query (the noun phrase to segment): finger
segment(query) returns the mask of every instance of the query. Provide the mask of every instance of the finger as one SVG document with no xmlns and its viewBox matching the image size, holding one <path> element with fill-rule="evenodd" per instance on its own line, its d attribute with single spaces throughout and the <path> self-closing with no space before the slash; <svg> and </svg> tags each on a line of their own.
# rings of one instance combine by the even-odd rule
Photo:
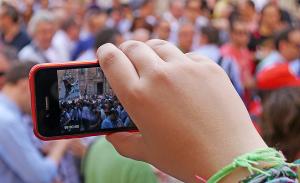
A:
<svg viewBox="0 0 300 183">
<path fill-rule="evenodd" d="M 123 94 L 126 95 L 126 92 L 128 88 L 129 88 L 139 80 L 139 77 L 133 65 L 130 61 L 122 51 L 112 44 L 108 43 L 109 44 L 105 44 L 98 48 L 97 52 L 97 56 L 101 67 L 112 88 L 114 91 L 118 96 Z"/>
<path fill-rule="evenodd" d="M 114 133 L 110 135 L 106 136 L 106 138 L 115 148 L 120 154 L 126 157 L 137 160 L 143 161 L 147 161 L 146 148 L 144 142 L 144 141 L 141 135 L 136 133 L 120 132 L 118 133 Z"/>
<path fill-rule="evenodd" d="M 151 72 L 151 68 L 153 68 L 159 63 L 163 63 L 159 56 L 148 46 L 145 43 L 137 41 L 126 41 L 120 45 L 120 49 L 124 52 L 124 54 L 128 57 L 135 67 L 140 77 L 148 72 Z"/>
<path fill-rule="evenodd" d="M 157 39 L 153 39 L 146 42 L 146 44 L 154 50 L 158 55 L 161 59 L 167 62 L 182 61 L 187 61 L 190 59 L 187 59 L 185 55 L 174 45 L 166 41 Z"/>
</svg>

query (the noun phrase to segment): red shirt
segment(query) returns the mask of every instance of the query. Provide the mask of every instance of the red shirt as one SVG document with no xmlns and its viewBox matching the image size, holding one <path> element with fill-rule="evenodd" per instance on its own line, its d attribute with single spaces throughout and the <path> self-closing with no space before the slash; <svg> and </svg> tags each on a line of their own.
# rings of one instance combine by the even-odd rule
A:
<svg viewBox="0 0 300 183">
<path fill-rule="evenodd" d="M 254 67 L 253 57 L 251 52 L 247 49 L 249 48 L 243 48 L 241 49 L 237 48 L 230 43 L 227 43 L 221 47 L 221 52 L 223 56 L 231 58 L 232 60 L 236 62 L 236 63 L 239 67 L 239 70 L 241 75 L 241 79 L 242 83 L 245 83 L 245 77 L 246 73 L 253 75 Z"/>
</svg>

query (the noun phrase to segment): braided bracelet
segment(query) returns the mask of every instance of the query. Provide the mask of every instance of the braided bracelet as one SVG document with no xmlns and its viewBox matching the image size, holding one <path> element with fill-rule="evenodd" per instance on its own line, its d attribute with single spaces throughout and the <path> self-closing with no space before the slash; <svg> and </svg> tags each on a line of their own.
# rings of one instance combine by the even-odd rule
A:
<svg viewBox="0 0 300 183">
<path fill-rule="evenodd" d="M 213 175 L 210 179 L 206 181 L 202 178 L 198 176 L 196 176 L 197 179 L 202 181 L 203 182 L 212 183 L 216 183 L 223 179 L 225 177 L 232 173 L 237 167 L 247 168 L 251 175 L 262 175 L 266 177 L 270 177 L 272 176 L 272 172 L 261 169 L 254 166 L 256 166 L 260 164 L 262 162 L 272 165 L 270 168 L 279 167 L 294 167 L 298 165 L 291 163 L 285 163 L 286 159 L 284 158 L 282 154 L 273 148 L 263 148 L 250 153 L 247 153 L 236 158 L 235 158 L 233 162 L 217 172 L 217 173 Z M 241 182 L 252 182 L 250 181 L 246 181 L 250 179 Z"/>
</svg>

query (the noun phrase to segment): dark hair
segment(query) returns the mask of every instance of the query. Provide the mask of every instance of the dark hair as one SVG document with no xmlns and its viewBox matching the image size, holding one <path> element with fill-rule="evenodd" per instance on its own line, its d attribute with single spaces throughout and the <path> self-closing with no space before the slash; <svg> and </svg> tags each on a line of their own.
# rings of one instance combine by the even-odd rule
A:
<svg viewBox="0 0 300 183">
<path fill-rule="evenodd" d="M 29 74 L 30 71 L 33 66 L 37 64 L 35 62 L 27 61 L 29 62 L 20 63 L 20 62 L 13 64 L 11 68 L 5 73 L 6 83 L 12 84 L 16 84 L 19 80 L 26 78 L 28 78 Z"/>
<path fill-rule="evenodd" d="M 94 49 L 96 49 L 102 45 L 108 43 L 113 43 L 114 45 L 115 41 L 115 37 L 118 35 L 121 35 L 120 32 L 115 29 L 107 28 L 105 29 L 100 31 L 96 34 L 95 38 Z"/>
<path fill-rule="evenodd" d="M 1 4 L 1 8 L 4 8 L 5 10 L 5 15 L 10 17 L 14 23 L 17 23 L 19 20 L 19 13 L 17 9 L 13 6 L 9 4 L 4 2 L 4 3 Z"/>
<path fill-rule="evenodd" d="M 236 17 L 232 18 L 232 19 L 229 24 L 229 28 L 230 32 L 233 32 L 234 30 L 235 24 L 238 23 L 245 23 L 245 21 L 244 21 L 239 17 Z"/>
<path fill-rule="evenodd" d="M 289 36 L 291 32 L 293 32 L 297 29 L 293 27 L 289 27 L 284 30 L 278 33 L 275 37 L 275 45 L 277 50 L 279 50 L 279 46 L 281 41 L 287 41 L 289 40 Z"/>
<path fill-rule="evenodd" d="M 255 3 L 251 0 L 247 0 L 246 3 L 248 5 L 253 9 L 255 9 Z"/>
<path fill-rule="evenodd" d="M 65 31 L 69 29 L 69 28 L 73 26 L 77 26 L 78 25 L 76 21 L 75 22 L 74 18 L 69 18 L 67 19 L 63 22 L 61 26 L 62 30 L 66 30 Z"/>
<path fill-rule="evenodd" d="M 130 32 L 134 32 L 136 30 L 140 28 L 143 28 L 147 30 L 152 33 L 153 31 L 153 26 L 147 22 L 145 18 L 141 17 L 136 17 L 138 16 L 134 17 L 130 30 Z"/>
<path fill-rule="evenodd" d="M 205 26 L 201 28 L 201 35 L 205 35 L 207 37 L 208 43 L 219 44 L 220 39 L 219 38 L 219 30 L 213 26 L 209 25 L 207 26 Z"/>
<path fill-rule="evenodd" d="M 199 8 L 198 6 L 199 10 L 207 10 L 208 8 L 207 2 L 204 0 L 186 0 L 185 6 L 187 7 L 190 2 L 196 1 L 200 3 L 200 4 Z"/>
<path fill-rule="evenodd" d="M 281 12 L 280 8 L 276 5 L 272 3 L 268 3 L 262 8 L 261 13 L 263 15 L 267 8 L 271 7 L 275 7 L 278 11 L 278 12 L 280 15 L 281 17 Z"/>
<path fill-rule="evenodd" d="M 269 146 L 274 146 L 283 152 L 283 153 L 289 161 L 293 161 L 296 157 L 300 150 L 300 145 L 299 141 L 300 137 L 300 88 L 293 87 L 295 88 L 284 88 L 273 91 L 263 103 L 262 128 L 263 135 L 264 139 Z"/>
</svg>

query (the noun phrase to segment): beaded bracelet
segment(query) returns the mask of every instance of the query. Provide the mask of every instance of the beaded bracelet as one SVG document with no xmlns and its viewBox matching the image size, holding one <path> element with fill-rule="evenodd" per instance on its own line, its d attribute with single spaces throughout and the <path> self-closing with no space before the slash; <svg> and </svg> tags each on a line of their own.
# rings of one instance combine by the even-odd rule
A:
<svg viewBox="0 0 300 183">
<path fill-rule="evenodd" d="M 240 167 L 247 168 L 251 175 L 246 179 L 240 182 L 247 183 L 249 182 L 254 183 L 258 183 L 259 181 L 253 181 L 253 179 L 258 178 L 258 180 L 262 180 L 261 177 L 272 180 L 272 177 L 276 177 L 274 171 L 277 176 L 282 174 L 282 177 L 286 177 L 290 178 L 289 180 L 293 179 L 297 179 L 297 174 L 290 169 L 290 167 L 295 167 L 298 165 L 291 163 L 286 163 L 283 155 L 279 152 L 273 148 L 263 148 L 250 153 L 247 153 L 236 158 L 235 158 L 233 162 L 217 172 L 217 173 L 213 175 L 210 179 L 206 181 L 202 178 L 198 176 L 195 177 L 203 182 L 212 183 L 217 183 L 225 177 L 232 173 L 236 168 Z M 269 170 L 262 169 L 255 167 L 263 162 L 271 165 Z"/>
</svg>

